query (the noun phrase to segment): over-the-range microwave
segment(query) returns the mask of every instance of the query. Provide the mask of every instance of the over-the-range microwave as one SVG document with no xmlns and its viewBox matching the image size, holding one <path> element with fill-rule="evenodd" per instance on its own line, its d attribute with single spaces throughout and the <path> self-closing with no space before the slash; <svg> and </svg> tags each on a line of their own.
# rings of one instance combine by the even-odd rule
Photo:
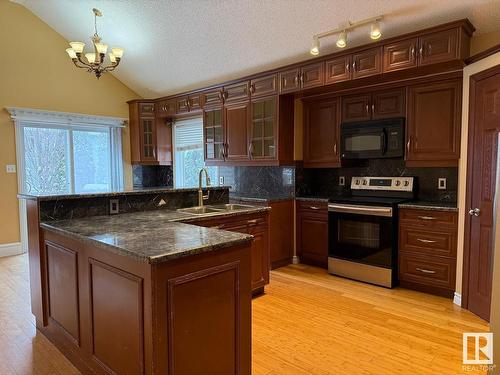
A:
<svg viewBox="0 0 500 375">
<path fill-rule="evenodd" d="M 405 118 L 391 118 L 393 119 L 375 120 L 363 122 L 347 123 L 341 124 L 341 159 L 362 159 L 385 158 L 395 158 L 404 156 L 404 143 L 405 137 L 404 133 L 405 123 Z"/>
</svg>

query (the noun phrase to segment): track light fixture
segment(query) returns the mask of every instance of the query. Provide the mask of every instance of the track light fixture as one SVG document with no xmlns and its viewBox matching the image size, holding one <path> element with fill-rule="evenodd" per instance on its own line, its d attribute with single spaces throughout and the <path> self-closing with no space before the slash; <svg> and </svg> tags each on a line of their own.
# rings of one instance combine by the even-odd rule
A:
<svg viewBox="0 0 500 375">
<path fill-rule="evenodd" d="M 378 16 L 355 22 L 348 21 L 348 25 L 319 34 L 313 35 L 313 42 L 310 51 L 311 55 L 315 56 L 319 55 L 320 51 L 320 43 L 319 39 L 325 37 L 337 34 L 339 34 L 336 44 L 338 48 L 345 48 L 347 45 L 347 35 L 348 31 L 352 30 L 365 25 L 370 24 L 370 39 L 376 40 L 380 38 L 382 34 L 381 31 L 380 22 L 384 17 L 380 15 Z"/>
</svg>

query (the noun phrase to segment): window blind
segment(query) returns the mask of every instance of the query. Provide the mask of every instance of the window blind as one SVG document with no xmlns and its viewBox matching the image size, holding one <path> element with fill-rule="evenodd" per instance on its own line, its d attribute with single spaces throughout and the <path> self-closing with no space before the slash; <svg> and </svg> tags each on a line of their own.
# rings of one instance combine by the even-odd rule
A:
<svg viewBox="0 0 500 375">
<path fill-rule="evenodd" d="M 174 128 L 174 142 L 176 151 L 184 151 L 203 147 L 203 127 L 202 118 L 191 118 L 193 119 L 188 119 L 176 121 Z"/>
</svg>

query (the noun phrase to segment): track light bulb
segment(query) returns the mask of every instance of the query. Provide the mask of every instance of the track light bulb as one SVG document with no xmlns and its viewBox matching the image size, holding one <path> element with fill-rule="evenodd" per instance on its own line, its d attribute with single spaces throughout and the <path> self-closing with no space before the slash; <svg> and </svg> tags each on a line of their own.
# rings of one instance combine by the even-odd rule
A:
<svg viewBox="0 0 500 375">
<path fill-rule="evenodd" d="M 341 48 L 345 48 L 347 45 L 347 35 L 346 31 L 342 31 L 339 35 L 338 39 L 336 43 L 337 47 Z"/>
<path fill-rule="evenodd" d="M 375 40 L 380 38 L 381 36 L 381 32 L 380 25 L 378 21 L 376 21 L 371 24 L 370 37 L 371 39 Z"/>
<path fill-rule="evenodd" d="M 315 38 L 314 36 L 313 41 L 310 51 L 310 54 L 315 56 L 319 55 L 319 49 L 320 43 L 319 45 L 319 40 L 316 36 Z"/>
</svg>

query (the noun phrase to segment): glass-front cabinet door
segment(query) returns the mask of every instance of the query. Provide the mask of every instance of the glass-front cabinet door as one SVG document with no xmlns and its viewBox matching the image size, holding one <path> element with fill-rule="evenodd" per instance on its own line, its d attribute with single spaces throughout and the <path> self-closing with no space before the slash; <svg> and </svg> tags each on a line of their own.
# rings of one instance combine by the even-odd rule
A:
<svg viewBox="0 0 500 375">
<path fill-rule="evenodd" d="M 276 135 L 277 131 L 277 100 L 275 96 L 252 101 L 250 138 L 250 155 L 252 159 L 276 159 L 277 139 Z"/>
<path fill-rule="evenodd" d="M 206 161 L 223 160 L 225 159 L 224 134 L 223 129 L 223 111 L 221 107 L 217 107 L 204 110 L 204 119 L 203 123 L 204 129 L 204 145 L 205 159 Z"/>
<path fill-rule="evenodd" d="M 147 161 L 155 161 L 156 159 L 155 129 L 154 118 L 140 118 L 141 136 L 141 144 L 142 160 Z"/>
</svg>

